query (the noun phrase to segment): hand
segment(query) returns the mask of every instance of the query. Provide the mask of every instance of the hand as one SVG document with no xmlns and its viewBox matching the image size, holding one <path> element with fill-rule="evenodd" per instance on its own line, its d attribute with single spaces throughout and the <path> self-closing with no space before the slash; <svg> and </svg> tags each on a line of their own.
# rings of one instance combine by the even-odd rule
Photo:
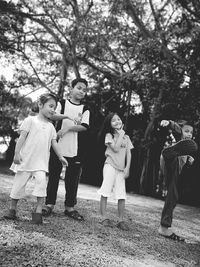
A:
<svg viewBox="0 0 200 267">
<path fill-rule="evenodd" d="M 68 166 L 68 163 L 66 159 L 62 156 L 60 157 L 59 158 L 59 159 L 64 166 Z"/>
<path fill-rule="evenodd" d="M 120 135 L 125 135 L 125 131 L 121 128 L 122 129 L 116 129 L 117 133 Z"/>
<path fill-rule="evenodd" d="M 57 133 L 57 136 L 59 139 L 63 137 L 64 133 L 63 128 L 61 131 L 60 129 Z"/>
<path fill-rule="evenodd" d="M 124 171 L 124 179 L 128 178 L 130 173 L 129 170 L 130 169 L 125 168 Z"/>
<path fill-rule="evenodd" d="M 65 133 L 66 135 L 66 132 L 68 132 L 70 128 L 71 127 L 67 128 L 65 126 L 65 128 L 60 130 L 57 132 L 57 136 L 58 138 L 62 138 Z"/>
<path fill-rule="evenodd" d="M 20 154 L 19 153 L 15 153 L 13 162 L 18 165 L 22 162 L 22 159 Z"/>
<path fill-rule="evenodd" d="M 80 114 L 79 112 L 78 117 L 74 118 L 74 122 L 76 125 L 80 125 L 82 120 L 82 116 L 83 117 L 81 113 Z"/>
<path fill-rule="evenodd" d="M 160 126 L 164 127 L 168 126 L 170 122 L 167 120 L 162 120 L 160 124 Z"/>
<path fill-rule="evenodd" d="M 188 162 L 191 166 L 193 164 L 194 160 L 195 159 L 191 156 L 188 156 Z"/>
</svg>

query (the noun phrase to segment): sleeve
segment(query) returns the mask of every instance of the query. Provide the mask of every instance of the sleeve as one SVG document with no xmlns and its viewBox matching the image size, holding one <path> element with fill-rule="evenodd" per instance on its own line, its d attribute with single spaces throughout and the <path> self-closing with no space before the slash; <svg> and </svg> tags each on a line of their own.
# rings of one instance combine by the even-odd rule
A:
<svg viewBox="0 0 200 267">
<path fill-rule="evenodd" d="M 21 125 L 19 130 L 21 131 L 19 132 L 24 131 L 29 132 L 31 127 L 32 121 L 32 117 L 27 117 L 23 122 Z"/>
<path fill-rule="evenodd" d="M 54 127 L 52 123 L 52 140 L 56 140 L 57 139 L 57 135 L 55 127 Z"/>
<path fill-rule="evenodd" d="M 105 145 L 112 144 L 114 141 L 112 135 L 109 133 L 107 133 L 105 137 Z"/>
<path fill-rule="evenodd" d="M 127 137 L 127 148 L 131 150 L 131 149 L 135 148 L 134 147 L 128 135 Z"/>
<path fill-rule="evenodd" d="M 88 130 L 89 126 L 90 116 L 90 112 L 91 111 L 88 110 L 84 111 L 84 113 L 82 115 L 81 125 L 87 128 Z"/>
</svg>

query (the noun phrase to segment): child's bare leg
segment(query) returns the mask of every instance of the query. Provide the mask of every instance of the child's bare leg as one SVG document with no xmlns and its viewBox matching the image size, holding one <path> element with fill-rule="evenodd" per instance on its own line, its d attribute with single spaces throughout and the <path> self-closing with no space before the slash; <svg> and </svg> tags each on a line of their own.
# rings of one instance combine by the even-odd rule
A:
<svg viewBox="0 0 200 267">
<path fill-rule="evenodd" d="M 119 199 L 118 202 L 118 208 L 119 224 L 118 222 L 117 227 L 121 229 L 122 230 L 128 231 L 129 229 L 129 228 L 128 224 L 124 221 L 123 222 L 124 217 L 125 205 L 125 199 Z"/>
<path fill-rule="evenodd" d="M 20 199 L 15 199 L 11 198 L 10 209 L 15 210 L 17 209 L 17 204 L 19 200 Z"/>
<path fill-rule="evenodd" d="M 123 221 L 124 216 L 125 204 L 125 199 L 119 199 L 118 202 L 118 211 L 119 221 Z"/>
<path fill-rule="evenodd" d="M 36 225 L 42 224 L 42 208 L 44 201 L 45 198 L 43 197 L 37 197 L 37 204 L 35 212 L 32 213 L 32 223 L 34 224 L 38 224 Z"/>
<path fill-rule="evenodd" d="M 103 216 L 105 216 L 106 209 L 107 203 L 107 197 L 101 196 L 100 205 L 100 214 Z"/>
<path fill-rule="evenodd" d="M 38 213 L 42 213 L 42 209 L 44 201 L 45 198 L 43 197 L 37 197 L 37 204 L 35 212 Z"/>
<path fill-rule="evenodd" d="M 18 204 L 19 199 L 15 199 L 11 198 L 10 208 L 6 214 L 4 216 L 5 220 L 6 219 L 14 220 L 17 219 L 16 212 L 17 206 L 17 202 Z"/>
</svg>

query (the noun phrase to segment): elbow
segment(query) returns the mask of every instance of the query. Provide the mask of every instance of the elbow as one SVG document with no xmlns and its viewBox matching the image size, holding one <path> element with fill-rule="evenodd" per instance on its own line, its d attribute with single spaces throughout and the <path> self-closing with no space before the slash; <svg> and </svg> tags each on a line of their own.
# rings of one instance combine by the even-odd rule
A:
<svg viewBox="0 0 200 267">
<path fill-rule="evenodd" d="M 85 131 L 89 129 L 89 125 L 85 123 L 81 123 L 82 129 L 84 131 Z"/>
</svg>

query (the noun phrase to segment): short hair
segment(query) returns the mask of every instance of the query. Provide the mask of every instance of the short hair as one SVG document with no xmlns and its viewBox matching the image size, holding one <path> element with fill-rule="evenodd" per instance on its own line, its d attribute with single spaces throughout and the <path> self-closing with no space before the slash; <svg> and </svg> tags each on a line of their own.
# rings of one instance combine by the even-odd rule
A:
<svg viewBox="0 0 200 267">
<path fill-rule="evenodd" d="M 193 125 L 190 121 L 184 120 L 180 120 L 177 122 L 182 129 L 185 125 L 193 127 Z"/>
<path fill-rule="evenodd" d="M 86 80 L 82 78 L 77 78 L 73 80 L 71 84 L 72 88 L 74 88 L 76 84 L 80 82 L 80 83 L 84 83 L 86 86 L 87 88 L 88 84 L 87 80 Z"/>
<path fill-rule="evenodd" d="M 41 95 L 40 96 L 38 100 L 44 105 L 49 99 L 51 99 L 55 100 L 56 104 L 57 104 L 58 101 L 56 96 L 54 94 L 50 93 L 46 93 Z"/>
</svg>

